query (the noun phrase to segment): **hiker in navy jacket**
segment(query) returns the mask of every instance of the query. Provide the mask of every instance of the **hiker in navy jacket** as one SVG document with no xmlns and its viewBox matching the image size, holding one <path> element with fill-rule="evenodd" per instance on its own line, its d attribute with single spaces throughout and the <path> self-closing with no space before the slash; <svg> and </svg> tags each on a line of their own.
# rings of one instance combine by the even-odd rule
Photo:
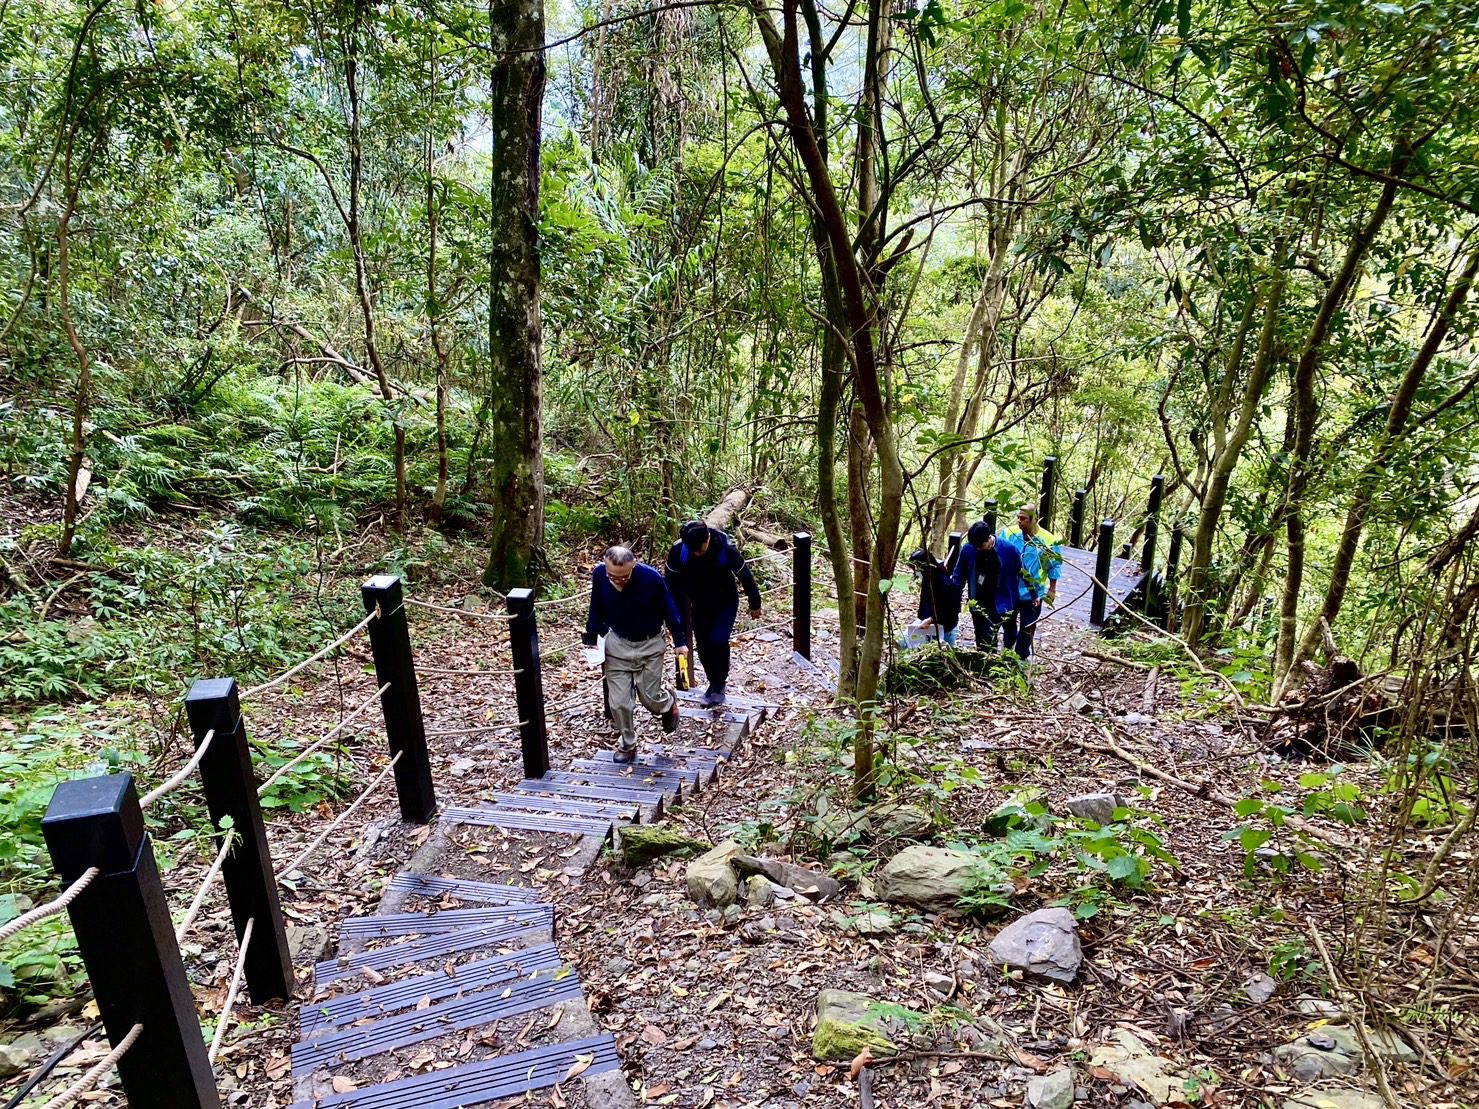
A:
<svg viewBox="0 0 1479 1109">
<path fill-rule="evenodd" d="M 736 581 L 744 588 L 752 620 L 761 617 L 761 597 L 752 573 L 737 547 L 722 530 L 712 528 L 700 519 L 685 521 L 680 530 L 680 541 L 672 547 L 667 559 L 665 577 L 681 619 L 692 632 L 693 640 L 709 683 L 702 700 L 705 705 L 724 704 L 731 661 L 730 637 L 739 611 Z"/>
<path fill-rule="evenodd" d="M 1000 562 L 993 532 L 983 520 L 970 526 L 952 577 L 956 587 L 961 590 L 972 619 L 976 649 L 981 650 L 995 650 L 1001 623 L 996 597 L 1000 575 Z"/>
</svg>

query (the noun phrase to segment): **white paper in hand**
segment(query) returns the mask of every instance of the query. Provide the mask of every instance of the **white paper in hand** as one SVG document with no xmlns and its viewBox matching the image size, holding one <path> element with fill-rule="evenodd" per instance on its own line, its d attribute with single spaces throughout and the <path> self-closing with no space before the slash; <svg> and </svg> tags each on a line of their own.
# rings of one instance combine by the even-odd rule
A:
<svg viewBox="0 0 1479 1109">
<path fill-rule="evenodd" d="M 594 648 L 585 648 L 582 653 L 586 665 L 591 668 L 603 666 L 605 654 L 604 648 L 605 644 L 605 636 L 599 636 Z"/>
</svg>

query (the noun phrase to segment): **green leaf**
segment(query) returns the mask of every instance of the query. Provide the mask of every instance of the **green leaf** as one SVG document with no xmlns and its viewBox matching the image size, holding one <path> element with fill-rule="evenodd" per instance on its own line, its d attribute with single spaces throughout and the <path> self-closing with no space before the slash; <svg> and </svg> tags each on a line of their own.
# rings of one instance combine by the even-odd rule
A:
<svg viewBox="0 0 1479 1109">
<path fill-rule="evenodd" d="M 1239 841 L 1245 852 L 1251 854 L 1264 845 L 1273 837 L 1273 832 L 1267 829 L 1245 828 L 1239 836 Z"/>
<path fill-rule="evenodd" d="M 1107 872 L 1112 879 L 1122 881 L 1140 877 L 1140 862 L 1136 857 L 1127 854 L 1111 858 L 1108 863 Z"/>
<path fill-rule="evenodd" d="M 1250 797 L 1239 800 L 1234 807 L 1235 814 L 1242 818 L 1246 818 L 1262 811 L 1265 803 L 1257 798 Z"/>
</svg>

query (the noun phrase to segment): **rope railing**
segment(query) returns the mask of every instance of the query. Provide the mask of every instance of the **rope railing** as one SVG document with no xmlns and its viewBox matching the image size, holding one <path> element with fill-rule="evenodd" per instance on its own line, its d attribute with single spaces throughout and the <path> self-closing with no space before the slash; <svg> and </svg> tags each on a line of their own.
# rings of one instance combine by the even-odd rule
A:
<svg viewBox="0 0 1479 1109">
<path fill-rule="evenodd" d="M 240 694 L 242 700 L 270 690 L 281 685 L 308 666 L 331 653 L 368 626 L 372 621 L 380 616 L 379 604 L 358 623 L 329 644 L 275 678 L 246 690 Z"/>
<path fill-rule="evenodd" d="M 184 917 L 175 932 L 176 944 L 181 943 L 202 908 L 208 892 L 217 878 L 234 842 L 236 828 L 227 829 L 222 845 L 191 902 Z"/>
<path fill-rule="evenodd" d="M 453 607 L 408 598 L 403 602 L 407 605 L 429 610 L 447 613 L 471 619 L 501 622 L 507 622 L 513 619 L 511 615 L 503 613 L 495 613 L 475 612 Z"/>
<path fill-rule="evenodd" d="M 794 588 L 794 583 L 790 582 L 784 582 L 760 591 L 759 596 L 763 597 L 767 595 L 785 590 L 790 590 Z"/>
<path fill-rule="evenodd" d="M 406 752 L 402 751 L 396 754 L 374 779 L 342 813 L 313 840 L 290 863 L 276 871 L 279 880 L 297 870 L 327 839 L 368 797 L 390 773 Z"/>
<path fill-rule="evenodd" d="M 241 988 L 246 959 L 252 936 L 256 918 L 249 918 L 244 928 L 231 981 L 215 1030 L 207 1056 L 209 1063 L 214 1064 L 230 1024 L 230 1017 Z"/>
<path fill-rule="evenodd" d="M 477 735 L 527 725 L 530 721 L 507 721 L 464 729 L 427 730 L 426 734 L 428 738 L 435 737 L 453 737 Z"/>
<path fill-rule="evenodd" d="M 45 1104 L 41 1109 L 65 1109 L 74 1104 L 95 1087 L 101 1080 L 134 1045 L 143 1032 L 143 1025 L 136 1023 L 113 1050 L 74 1082 L 71 1086 Z"/>
<path fill-rule="evenodd" d="M 575 602 L 588 600 L 588 593 L 578 592 L 562 597 L 534 601 L 535 608 L 551 608 Z"/>
<path fill-rule="evenodd" d="M 352 723 L 391 687 L 392 683 L 386 682 L 374 693 L 342 719 L 338 724 L 282 766 L 277 768 L 257 789 L 258 796 L 264 795 L 271 785 L 293 768 L 315 753 Z"/>
<path fill-rule="evenodd" d="M 479 677 L 502 677 L 517 676 L 525 671 L 520 668 L 505 668 L 486 670 L 433 667 L 424 666 L 417 664 L 416 671 L 418 676 L 425 674 L 429 675 Z"/>
<path fill-rule="evenodd" d="M 85 872 L 54 900 L 32 909 L 10 921 L 0 928 L 0 944 L 25 929 L 65 910 L 100 874 L 99 867 L 89 867 Z"/>
<path fill-rule="evenodd" d="M 215 736 L 215 731 L 212 729 L 207 731 L 192 756 L 179 771 L 153 790 L 143 796 L 140 800 L 140 807 L 146 809 L 182 784 L 198 767 Z"/>
<path fill-rule="evenodd" d="M 555 648 L 540 648 L 541 656 L 547 657 L 566 653 L 573 649 L 585 646 L 583 639 L 578 639 Z"/>
</svg>

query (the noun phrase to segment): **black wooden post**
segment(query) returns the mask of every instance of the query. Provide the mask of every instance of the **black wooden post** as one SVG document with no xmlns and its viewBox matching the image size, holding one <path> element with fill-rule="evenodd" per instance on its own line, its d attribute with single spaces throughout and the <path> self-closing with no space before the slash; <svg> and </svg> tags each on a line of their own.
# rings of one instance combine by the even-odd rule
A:
<svg viewBox="0 0 1479 1109">
<path fill-rule="evenodd" d="M 959 558 L 963 537 L 961 532 L 955 531 L 948 534 L 947 556 L 945 562 L 945 568 L 949 571 L 953 571 Z"/>
<path fill-rule="evenodd" d="M 1147 515 L 1145 525 L 1143 552 L 1141 562 L 1142 568 L 1148 573 L 1153 572 L 1155 549 L 1157 545 L 1159 514 L 1163 497 L 1165 482 L 1165 475 L 1157 474 L 1152 478 Z"/>
<path fill-rule="evenodd" d="M 1105 519 L 1100 524 L 1096 557 L 1096 566 L 1091 605 L 1091 625 L 1100 626 L 1104 625 L 1106 614 L 1107 588 L 1112 572 L 1115 523 L 1114 519 Z"/>
<path fill-rule="evenodd" d="M 1080 488 L 1074 492 L 1073 506 L 1071 512 L 1071 522 L 1070 546 L 1077 549 L 1082 549 L 1083 531 L 1087 490 Z"/>
<path fill-rule="evenodd" d="M 985 502 L 983 519 L 994 536 L 997 530 L 998 503 L 995 498 L 989 498 Z"/>
<path fill-rule="evenodd" d="M 1178 587 L 1178 569 L 1184 537 L 1184 533 L 1180 525 L 1175 525 L 1172 531 L 1165 578 L 1166 602 L 1166 618 L 1165 627 L 1167 631 L 1175 631 L 1175 617 Z"/>
<path fill-rule="evenodd" d="M 811 627 L 812 559 L 811 555 L 812 537 L 808 532 L 795 532 L 793 538 L 793 650 L 804 658 L 811 659 Z"/>
<path fill-rule="evenodd" d="M 423 720 L 400 578 L 392 575 L 376 575 L 361 587 L 366 613 L 373 612 L 379 605 L 379 616 L 367 625 L 378 685 L 390 685 L 380 696 L 391 756 L 401 756 L 395 767 L 395 778 L 402 819 L 411 823 L 426 824 L 437 811 Z"/>
<path fill-rule="evenodd" d="M 140 1037 L 118 1062 L 119 1075 L 130 1109 L 218 1109 L 220 1103 L 188 980 L 181 959 L 161 881 L 130 773 L 66 781 L 57 786 L 42 822 L 43 835 L 64 889 L 95 865 L 101 872 L 67 909 L 109 1040 L 115 1047 L 137 1023 L 143 1027 Z"/>
<path fill-rule="evenodd" d="M 513 617 L 511 624 L 511 643 L 524 779 L 540 780 L 550 770 L 545 702 L 537 634 L 533 590 L 526 588 L 514 588 L 507 595 L 507 610 Z"/>
<path fill-rule="evenodd" d="M 1044 458 L 1039 504 L 1039 522 L 1045 528 L 1050 527 L 1053 514 L 1054 502 L 1055 476 L 1057 460 L 1056 456 L 1048 456 Z"/>
<path fill-rule="evenodd" d="M 209 731 L 215 733 L 198 768 L 218 847 L 225 837 L 221 829 L 229 826 L 235 839 L 221 870 L 239 943 L 250 920 L 255 922 L 244 968 L 245 981 L 253 1004 L 291 997 L 294 984 L 293 967 L 280 906 L 270 852 L 258 800 L 256 781 L 235 679 L 198 679 L 187 694 L 185 708 L 197 750 Z"/>
</svg>

